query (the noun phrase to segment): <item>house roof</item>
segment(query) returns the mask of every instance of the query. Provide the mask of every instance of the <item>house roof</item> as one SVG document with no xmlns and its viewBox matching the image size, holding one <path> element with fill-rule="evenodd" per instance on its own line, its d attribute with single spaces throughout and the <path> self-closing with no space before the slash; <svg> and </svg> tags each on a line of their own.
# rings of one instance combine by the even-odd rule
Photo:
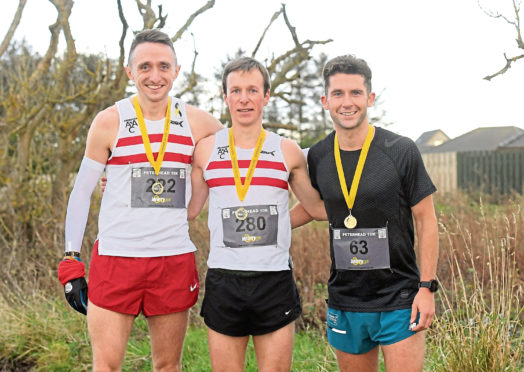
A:
<svg viewBox="0 0 524 372">
<path fill-rule="evenodd" d="M 502 144 L 501 147 L 506 148 L 524 148 L 524 132 L 520 134 L 515 136 L 515 137 L 508 140 L 507 143 Z"/>
<path fill-rule="evenodd" d="M 439 129 L 436 130 L 428 131 L 421 134 L 415 142 L 418 146 L 423 146 L 427 145 L 430 140 L 437 134 L 441 134 L 447 137 L 443 131 Z"/>
<path fill-rule="evenodd" d="M 441 145 L 433 147 L 425 147 L 420 151 L 425 153 L 446 152 L 458 152 L 481 151 L 492 151 L 502 147 L 521 147 L 523 140 L 524 130 L 518 127 L 512 126 L 505 126 L 503 127 L 481 127 L 446 142 Z"/>
</svg>

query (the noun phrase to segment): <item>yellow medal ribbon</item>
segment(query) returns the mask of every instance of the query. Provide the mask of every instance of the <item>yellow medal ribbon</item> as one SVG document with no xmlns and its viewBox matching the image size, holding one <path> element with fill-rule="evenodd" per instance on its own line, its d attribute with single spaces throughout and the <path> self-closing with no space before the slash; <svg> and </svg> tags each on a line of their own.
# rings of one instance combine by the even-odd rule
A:
<svg viewBox="0 0 524 372">
<path fill-rule="evenodd" d="M 356 219 L 350 214 L 353 207 L 355 200 L 358 187 L 366 159 L 373 136 L 373 126 L 369 124 L 368 132 L 363 145 L 352 182 L 350 190 L 348 195 L 347 186 L 341 161 L 340 150 L 337 133 L 335 133 L 334 144 L 334 153 L 336 166 L 340 184 L 345 200 L 349 210 L 349 215 L 344 222 L 347 228 L 352 228 L 356 226 Z"/>
<path fill-rule="evenodd" d="M 229 150 L 231 157 L 231 161 L 233 170 L 234 178 L 237 194 L 240 200 L 243 201 L 246 195 L 252 179 L 262 148 L 265 138 L 265 130 L 262 128 L 261 132 L 257 140 L 256 146 L 246 175 L 245 181 L 243 185 L 241 180 L 237 156 L 235 146 L 233 132 L 232 127 L 229 131 Z"/>
<path fill-rule="evenodd" d="M 157 177 L 160 171 L 166 149 L 168 140 L 170 126 L 171 108 L 171 98 L 168 99 L 167 111 L 166 111 L 164 128 L 162 140 L 158 155 L 156 161 L 154 158 L 146 126 L 141 108 L 137 97 L 135 97 L 134 102 L 134 107 L 137 117 L 137 119 L 142 137 L 145 150 L 147 158 L 153 167 Z"/>
</svg>

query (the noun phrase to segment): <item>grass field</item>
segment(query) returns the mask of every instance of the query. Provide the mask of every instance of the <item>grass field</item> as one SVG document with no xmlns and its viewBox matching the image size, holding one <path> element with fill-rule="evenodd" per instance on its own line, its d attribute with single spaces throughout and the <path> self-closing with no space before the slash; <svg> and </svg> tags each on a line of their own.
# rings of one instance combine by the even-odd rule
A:
<svg viewBox="0 0 524 372">
<path fill-rule="evenodd" d="M 520 372 L 524 370 L 524 334 L 523 329 L 524 265 L 524 200 L 522 196 L 496 203 L 486 203 L 465 194 L 440 195 L 435 201 L 439 225 L 440 256 L 437 275 L 442 288 L 436 295 L 437 313 L 432 327 L 426 334 L 425 372 Z M 71 310 L 63 298 L 63 289 L 56 279 L 56 267 L 62 253 L 63 237 L 62 225 L 47 216 L 34 216 L 35 225 L 41 218 L 47 228 L 35 229 L 35 240 L 31 245 L 18 243 L 11 235 L 0 236 L 0 371 L 88 371 L 91 365 L 91 356 L 85 318 Z M 303 314 L 298 320 L 294 352 L 293 371 L 337 371 L 335 356 L 325 339 L 326 286 L 330 265 L 328 232 L 325 223 L 314 223 L 294 230 L 291 251 L 295 265 L 294 273 L 302 300 Z M 205 328 L 198 314 L 201 297 L 191 313 L 183 360 L 185 371 L 210 371 Z M 143 318 L 139 316 L 131 336 L 125 360 L 124 371 L 150 371 L 151 363 L 147 326 Z M 190 234 L 198 249 L 196 258 L 202 284 L 206 269 L 208 233 L 204 214 L 190 224 Z M 96 224 L 89 223 L 81 258 L 89 264 L 91 242 L 96 233 Z M 248 352 L 246 371 L 256 371 L 254 351 L 251 345 Z M 0 225 L 4 226 L 13 216 L 0 214 Z"/>
<path fill-rule="evenodd" d="M 85 317 L 71 310 L 61 298 L 46 299 L 36 294 L 27 299 L 17 298 L 10 305 L 4 300 L 0 300 L 0 332 L 2 336 L 0 343 L 0 371 L 23 371 L 27 370 L 46 371 L 87 371 L 91 369 L 91 355 Z M 292 371 L 338 371 L 334 353 L 324 336 L 317 330 L 296 333 Z M 129 341 L 123 371 L 152 371 L 147 323 L 143 317 L 139 316 L 136 321 Z M 185 341 L 183 359 L 183 371 L 203 372 L 211 370 L 208 351 L 206 328 L 202 326 L 190 326 Z M 246 371 L 257 371 L 255 354 L 251 340 L 247 352 Z"/>
</svg>

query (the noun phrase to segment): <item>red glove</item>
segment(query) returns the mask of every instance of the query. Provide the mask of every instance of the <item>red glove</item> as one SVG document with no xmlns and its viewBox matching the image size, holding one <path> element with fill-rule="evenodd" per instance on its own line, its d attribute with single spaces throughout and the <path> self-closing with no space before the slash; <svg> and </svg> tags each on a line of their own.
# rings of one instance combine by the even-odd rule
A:
<svg viewBox="0 0 524 372">
<path fill-rule="evenodd" d="M 83 262 L 73 257 L 65 257 L 60 263 L 58 267 L 58 278 L 64 287 L 68 281 L 78 278 L 85 276 L 85 266 Z"/>
</svg>

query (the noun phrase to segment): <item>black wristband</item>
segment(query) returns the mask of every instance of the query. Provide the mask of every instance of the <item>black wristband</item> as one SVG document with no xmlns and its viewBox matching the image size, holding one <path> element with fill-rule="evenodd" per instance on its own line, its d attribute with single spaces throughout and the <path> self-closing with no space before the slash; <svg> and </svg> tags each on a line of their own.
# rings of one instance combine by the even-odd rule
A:
<svg viewBox="0 0 524 372">
<path fill-rule="evenodd" d="M 80 252 L 72 251 L 66 251 L 64 254 L 65 257 L 76 257 L 80 258 Z"/>
<path fill-rule="evenodd" d="M 435 279 L 433 279 L 429 281 L 421 281 L 418 283 L 418 287 L 428 288 L 432 293 L 436 292 L 439 288 L 439 285 L 437 280 Z"/>
</svg>

